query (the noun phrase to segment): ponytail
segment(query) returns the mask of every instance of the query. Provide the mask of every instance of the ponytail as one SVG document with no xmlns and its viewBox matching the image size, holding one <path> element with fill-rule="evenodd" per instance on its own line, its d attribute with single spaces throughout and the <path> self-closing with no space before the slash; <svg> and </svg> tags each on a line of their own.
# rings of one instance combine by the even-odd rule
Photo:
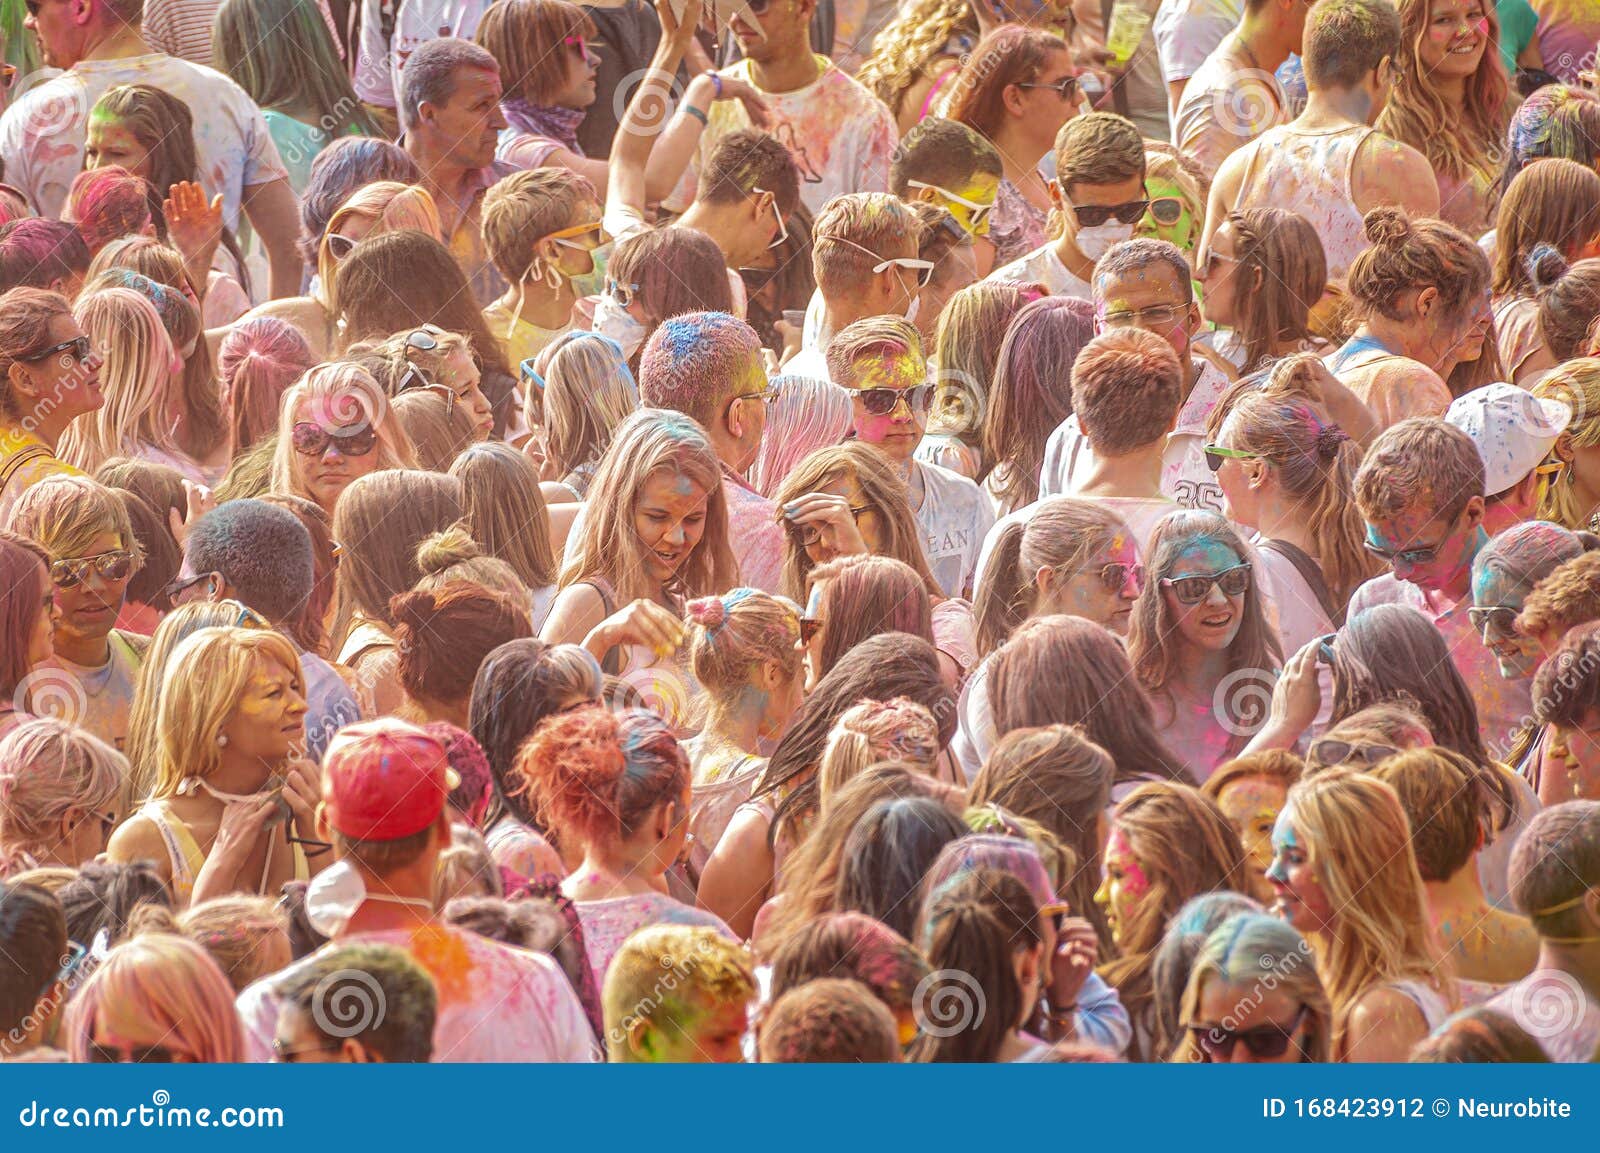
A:
<svg viewBox="0 0 1600 1153">
<path fill-rule="evenodd" d="M 975 601 L 978 649 L 981 656 L 986 656 L 1002 645 L 1031 613 L 1036 596 L 1033 581 L 1022 574 L 1020 556 L 1026 523 L 1014 520 L 1001 530 L 978 584 Z"/>
</svg>

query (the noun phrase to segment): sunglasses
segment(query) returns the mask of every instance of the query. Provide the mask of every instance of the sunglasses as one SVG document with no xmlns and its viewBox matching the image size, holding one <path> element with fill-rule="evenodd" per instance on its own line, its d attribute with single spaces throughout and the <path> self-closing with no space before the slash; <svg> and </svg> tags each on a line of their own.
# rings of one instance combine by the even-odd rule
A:
<svg viewBox="0 0 1600 1153">
<path fill-rule="evenodd" d="M 934 385 L 924 384 L 905 389 L 878 388 L 858 389 L 849 390 L 861 401 L 866 412 L 879 417 L 895 412 L 903 398 L 913 412 L 926 412 L 931 402 Z"/>
<path fill-rule="evenodd" d="M 1204 253 L 1195 267 L 1195 276 L 1202 279 L 1210 274 L 1212 261 L 1219 261 L 1236 264 L 1241 263 L 1239 258 L 1208 250 Z"/>
<path fill-rule="evenodd" d="M 519 365 L 519 371 L 522 380 L 533 385 L 542 393 L 546 388 L 546 382 L 544 378 L 537 370 L 535 366 L 535 358 L 529 358 L 521 361 Z"/>
<path fill-rule="evenodd" d="M 809 646 L 820 633 L 825 624 L 824 620 L 816 618 L 803 617 L 799 619 L 799 638 L 802 646 Z"/>
<path fill-rule="evenodd" d="M 1207 466 L 1213 472 L 1218 472 L 1226 459 L 1260 459 L 1259 454 L 1250 453 L 1242 450 L 1231 449 L 1212 444 L 1208 444 L 1203 447 L 1203 452 Z"/>
<path fill-rule="evenodd" d="M 1054 91 L 1062 100 L 1070 100 L 1077 95 L 1078 83 L 1076 76 L 1065 77 L 1055 83 L 1040 83 L 1034 82 L 1020 83 L 1016 86 L 1023 89 L 1038 89 Z"/>
<path fill-rule="evenodd" d="M 829 236 L 824 238 L 851 247 L 879 261 L 871 270 L 873 275 L 878 275 L 892 267 L 916 271 L 918 288 L 926 287 L 931 278 L 935 265 L 931 261 L 909 258 L 897 258 L 885 259 L 861 245 L 840 237 Z"/>
<path fill-rule="evenodd" d="M 566 36 L 563 41 L 564 46 L 574 49 L 575 53 L 583 64 L 598 64 L 598 56 L 581 36 Z"/>
<path fill-rule="evenodd" d="M 777 205 L 776 195 L 758 187 L 752 187 L 752 195 L 761 196 L 771 196 L 770 205 L 777 224 L 777 231 L 773 240 L 767 245 L 767 249 L 775 249 L 780 247 L 788 241 L 789 235 L 785 220 Z"/>
<path fill-rule="evenodd" d="M 162 1046 L 130 1047 L 112 1046 L 90 1040 L 88 1047 L 88 1062 L 117 1064 L 174 1063 L 177 1059 L 173 1050 Z"/>
<path fill-rule="evenodd" d="M 906 183 L 909 188 L 930 190 L 954 204 L 963 207 L 967 210 L 967 231 L 976 236 L 988 221 L 995 207 L 995 202 L 981 204 L 967 199 L 939 186 L 919 181 L 910 180 Z"/>
<path fill-rule="evenodd" d="M 1129 327 L 1168 328 L 1187 314 L 1190 305 L 1163 304 L 1136 310 L 1121 310 L 1104 314 L 1101 320 L 1103 327 L 1112 329 Z"/>
<path fill-rule="evenodd" d="M 729 399 L 729 404 L 742 399 L 759 399 L 767 406 L 774 404 L 780 399 L 781 393 L 780 389 L 775 386 L 770 386 L 760 391 L 737 394 Z"/>
<path fill-rule="evenodd" d="M 88 557 L 60 559 L 50 565 L 50 577 L 55 586 L 62 589 L 73 588 L 86 581 L 92 571 L 98 574 L 102 579 L 114 582 L 126 579 L 131 575 L 133 564 L 133 555 L 129 550 L 118 549 Z"/>
<path fill-rule="evenodd" d="M 596 220 L 567 227 L 545 235 L 536 244 L 548 239 L 568 247 L 584 251 L 589 251 L 583 245 L 576 243 L 576 239 L 594 233 L 597 244 L 603 242 L 605 235 L 602 221 Z"/>
<path fill-rule="evenodd" d="M 1214 574 L 1199 574 L 1176 578 L 1163 578 L 1160 583 L 1163 587 L 1171 590 L 1181 605 L 1198 605 L 1207 598 L 1214 585 L 1227 596 L 1240 596 L 1250 588 L 1252 566 L 1250 562 L 1243 562 Z"/>
<path fill-rule="evenodd" d="M 821 530 L 819 526 L 808 524 L 799 524 L 789 521 L 785 521 L 786 526 L 799 540 L 802 545 L 809 546 L 816 544 L 821 538 Z M 871 510 L 871 506 L 850 506 L 849 510 L 853 520 L 859 524 L 860 517 Z M 805 627 L 805 621 L 802 617 L 802 638 L 804 641 Z"/>
<path fill-rule="evenodd" d="M 1135 563 L 1116 562 L 1106 564 L 1097 570 L 1093 569 L 1077 570 L 1081 573 L 1093 573 L 1098 577 L 1106 591 L 1114 594 L 1119 593 L 1125 588 L 1131 577 L 1136 589 L 1142 589 L 1146 570 L 1143 565 Z"/>
<path fill-rule="evenodd" d="M 1322 738 L 1311 743 L 1308 749 L 1308 759 L 1318 765 L 1325 767 L 1359 762 L 1370 767 L 1399 754 L 1400 750 L 1391 746 L 1350 742 L 1333 738 Z"/>
<path fill-rule="evenodd" d="M 18 70 L 14 64 L 0 64 L 0 90 L 8 90 L 14 85 Z"/>
<path fill-rule="evenodd" d="M 362 425 L 349 430 L 330 433 L 315 423 L 299 422 L 294 425 L 292 431 L 292 446 L 298 454 L 313 457 L 321 457 L 331 445 L 337 448 L 342 457 L 364 457 L 374 450 L 377 440 L 376 431 L 369 425 Z"/>
<path fill-rule="evenodd" d="M 1176 197 L 1161 197 L 1149 201 L 1148 213 L 1157 224 L 1166 227 L 1175 225 L 1181 220 L 1184 210 L 1183 201 Z"/>
<path fill-rule="evenodd" d="M 94 353 L 88 336 L 80 336 L 54 345 L 34 354 L 20 359 L 33 363 L 44 361 L 58 353 L 69 352 L 74 361 L 81 365 Z"/>
<path fill-rule="evenodd" d="M 1111 206 L 1090 205 L 1082 206 L 1071 205 L 1080 227 L 1098 227 L 1114 217 L 1120 223 L 1132 225 L 1137 223 L 1144 215 L 1151 203 L 1147 198 Z"/>
<path fill-rule="evenodd" d="M 1471 607 L 1467 610 L 1469 620 L 1475 631 L 1481 635 L 1492 628 L 1501 635 L 1516 635 L 1515 622 L 1519 610 L 1510 606 L 1497 605 L 1478 607 Z"/>
<path fill-rule="evenodd" d="M 608 277 L 605 282 L 604 293 L 624 308 L 630 307 L 636 293 L 640 292 L 640 286 L 636 284 L 626 284 L 613 280 Z"/>
<path fill-rule="evenodd" d="M 164 587 L 163 592 L 167 599 L 175 605 L 180 604 L 178 598 L 189 589 L 203 582 L 207 581 L 215 574 L 211 572 L 206 572 L 189 578 L 175 578 Z"/>
<path fill-rule="evenodd" d="M 330 254 L 336 262 L 341 262 L 346 259 L 360 241 L 338 233 L 328 233 L 325 237 L 325 243 Z"/>
<path fill-rule="evenodd" d="M 1455 533 L 1456 527 L 1460 520 L 1459 516 L 1442 539 L 1434 545 L 1395 551 L 1386 550 L 1368 540 L 1363 539 L 1363 546 L 1368 553 L 1391 565 L 1404 564 L 1411 567 L 1419 567 L 1433 563 L 1445 545 Z"/>
<path fill-rule="evenodd" d="M 1293 1042 L 1293 1036 L 1307 1015 L 1307 1007 L 1302 1004 L 1288 1025 L 1270 1024 L 1244 1030 L 1230 1030 L 1218 1025 L 1192 1024 L 1185 1026 L 1208 1061 L 1228 1061 L 1236 1045 L 1242 1043 L 1253 1056 L 1259 1059 L 1275 1059 L 1283 1056 Z"/>
</svg>

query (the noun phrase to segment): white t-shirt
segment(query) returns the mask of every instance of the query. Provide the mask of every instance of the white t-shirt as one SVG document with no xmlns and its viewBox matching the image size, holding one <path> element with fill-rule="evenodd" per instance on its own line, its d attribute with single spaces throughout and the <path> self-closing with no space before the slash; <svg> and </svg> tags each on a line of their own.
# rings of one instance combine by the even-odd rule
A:
<svg viewBox="0 0 1600 1153">
<path fill-rule="evenodd" d="M 267 1062 L 273 1060 L 273 1043 L 282 997 L 279 990 L 323 951 L 349 944 L 390 944 L 408 953 L 433 977 L 438 997 L 432 1062 L 550 1062 L 591 1063 L 600 1059 L 593 1031 L 574 990 L 557 964 L 546 955 L 503 945 L 479 935 L 439 923 L 431 923 L 417 930 L 393 930 L 346 936 L 281 971 L 252 984 L 238 996 L 237 1006 L 245 1034 L 246 1061 Z"/>
<path fill-rule="evenodd" d="M 1237 27 L 1243 15 L 1243 0 L 1162 0 L 1154 19 L 1152 30 L 1164 82 L 1189 79 L 1228 33 Z"/>
<path fill-rule="evenodd" d="M 1056 253 L 1056 241 L 1052 240 L 1039 248 L 994 271 L 986 279 L 1003 283 L 1044 284 L 1051 295 L 1088 300 L 1093 300 L 1092 284 L 1079 278 L 1067 268 Z"/>
<path fill-rule="evenodd" d="M 831 381 L 825 355 L 819 347 L 814 346 L 803 349 L 781 367 L 781 375 L 810 377 L 815 379 Z"/>
<path fill-rule="evenodd" d="M 993 507 L 975 481 L 936 465 L 914 462 L 924 481 L 924 497 L 915 514 L 924 535 L 926 556 L 934 577 L 948 597 L 968 597 L 974 584 L 980 547 L 993 522 Z"/>
<path fill-rule="evenodd" d="M 160 53 L 134 57 L 84 61 L 21 94 L 0 119 L 0 152 L 7 182 L 24 191 L 41 217 L 59 218 L 72 181 L 82 171 L 88 118 L 93 105 L 111 86 L 139 83 L 161 89 L 187 104 L 194 114 L 194 134 L 201 180 L 209 195 L 222 194 L 224 223 L 238 233 L 244 190 L 288 177 L 261 111 L 235 82 L 216 70 Z"/>
<path fill-rule="evenodd" d="M 800 198 L 814 216 L 834 197 L 847 193 L 887 191 L 890 160 L 898 139 L 894 115 L 876 96 L 821 55 L 817 57 L 822 72 L 812 84 L 788 93 L 762 93 L 772 119 L 767 128 L 788 148 L 801 170 Z M 725 100 L 712 104 L 691 166 L 665 204 L 674 211 L 682 211 L 694 198 L 699 170 L 723 135 L 753 126 L 740 100 Z M 728 72 L 752 84 L 750 60 L 736 62 Z"/>
<path fill-rule="evenodd" d="M 1269 597 L 1276 608 L 1277 625 L 1285 661 L 1312 639 L 1337 631 L 1333 621 L 1323 609 L 1316 595 L 1290 559 L 1275 551 L 1261 548 L 1260 538 L 1254 541 L 1256 548 L 1255 562 L 1263 570 L 1260 584 L 1265 598 Z"/>
</svg>

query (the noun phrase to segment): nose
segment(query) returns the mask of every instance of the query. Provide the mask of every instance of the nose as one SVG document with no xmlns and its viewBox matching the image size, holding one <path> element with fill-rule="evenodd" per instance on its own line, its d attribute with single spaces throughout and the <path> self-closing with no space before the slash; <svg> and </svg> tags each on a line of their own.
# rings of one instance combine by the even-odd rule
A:
<svg viewBox="0 0 1600 1153">
<path fill-rule="evenodd" d="M 1109 893 L 1109 882 L 1103 879 L 1102 882 L 1095 892 L 1092 898 L 1096 905 L 1102 908 L 1108 907 L 1110 898 Z"/>
<path fill-rule="evenodd" d="M 103 366 L 105 362 L 103 357 L 96 352 L 92 351 L 84 363 L 89 372 L 98 372 Z"/>
<path fill-rule="evenodd" d="M 675 544 L 683 544 L 686 540 L 686 534 L 684 526 L 681 521 L 672 525 L 667 532 L 665 538 L 669 543 Z"/>
<path fill-rule="evenodd" d="M 1122 600 L 1136 600 L 1141 592 L 1141 580 L 1137 574 L 1129 572 L 1124 581 L 1119 594 Z"/>
<path fill-rule="evenodd" d="M 1222 606 L 1226 605 L 1230 598 L 1222 590 L 1219 583 L 1212 583 L 1208 591 L 1205 602 L 1207 605 Z"/>
<path fill-rule="evenodd" d="M 1226 1059 L 1227 1063 L 1255 1063 L 1245 1043 L 1235 1043 Z"/>
</svg>

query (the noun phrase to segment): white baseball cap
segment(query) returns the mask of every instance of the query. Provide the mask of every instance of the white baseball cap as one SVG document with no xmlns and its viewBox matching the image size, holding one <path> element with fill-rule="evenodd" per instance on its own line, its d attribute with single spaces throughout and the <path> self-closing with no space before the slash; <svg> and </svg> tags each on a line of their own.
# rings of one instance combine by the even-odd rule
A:
<svg viewBox="0 0 1600 1153">
<path fill-rule="evenodd" d="M 1547 458 L 1552 448 L 1573 417 L 1570 405 L 1558 400 L 1537 398 L 1525 389 L 1499 381 L 1474 390 L 1454 399 L 1443 419 L 1466 433 L 1475 443 L 1485 467 L 1485 492 L 1492 498 L 1512 488 Z"/>
</svg>

